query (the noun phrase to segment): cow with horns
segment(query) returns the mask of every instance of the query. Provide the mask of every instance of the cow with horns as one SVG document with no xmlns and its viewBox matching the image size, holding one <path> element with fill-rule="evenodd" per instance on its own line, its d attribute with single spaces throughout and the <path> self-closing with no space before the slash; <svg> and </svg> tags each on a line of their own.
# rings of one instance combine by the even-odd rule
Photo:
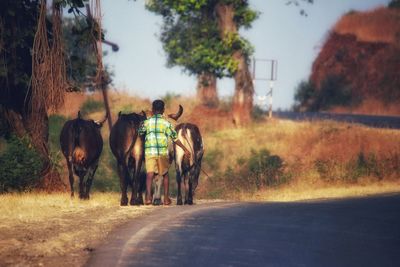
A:
<svg viewBox="0 0 400 267">
<path fill-rule="evenodd" d="M 202 137 L 199 129 L 196 125 L 189 123 L 183 123 L 176 126 L 176 131 L 178 135 L 178 138 L 183 145 L 190 151 L 191 157 L 186 156 L 182 148 L 174 144 L 174 155 L 176 171 L 177 189 L 177 205 L 187 204 L 192 205 L 195 191 L 198 184 L 198 181 L 201 169 L 201 163 L 204 152 Z M 182 200 L 182 187 L 185 191 L 184 203 Z"/>
<path fill-rule="evenodd" d="M 71 193 L 72 198 L 74 195 L 74 172 L 79 178 L 79 199 L 89 199 L 89 193 L 98 164 L 99 159 L 103 146 L 103 141 L 100 130 L 107 117 L 107 114 L 102 121 L 84 120 L 79 111 L 77 118 L 66 122 L 63 127 L 60 134 L 60 146 L 67 163 Z M 84 178 L 88 174 L 86 182 Z"/>
<path fill-rule="evenodd" d="M 146 118 L 146 115 L 143 111 L 140 115 L 136 113 L 124 114 L 118 113 L 118 119 L 111 129 L 109 140 L 112 153 L 116 157 L 118 169 L 118 174 L 120 178 L 121 196 L 120 204 L 124 206 L 128 204 L 128 199 L 127 194 L 128 186 L 132 187 L 132 193 L 130 202 L 130 205 L 140 205 L 144 203 L 142 193 L 145 187 L 145 177 L 140 173 L 144 157 L 144 137 L 138 134 L 139 127 Z M 168 117 L 177 121 L 183 112 L 183 107 L 179 105 L 179 111 L 175 114 L 169 114 Z"/>
</svg>

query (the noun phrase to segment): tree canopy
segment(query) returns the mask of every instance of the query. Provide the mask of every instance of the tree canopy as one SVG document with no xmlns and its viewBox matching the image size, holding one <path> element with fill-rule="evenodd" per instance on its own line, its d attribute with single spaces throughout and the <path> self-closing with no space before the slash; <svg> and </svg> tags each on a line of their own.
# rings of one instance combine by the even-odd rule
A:
<svg viewBox="0 0 400 267">
<path fill-rule="evenodd" d="M 234 51 L 241 50 L 249 58 L 253 51 L 253 49 L 249 42 L 238 34 L 227 34 L 222 36 L 215 9 L 217 4 L 222 2 L 231 5 L 235 6 L 235 14 L 234 19 L 236 24 L 240 27 L 249 28 L 252 21 L 257 18 L 258 13 L 252 10 L 248 6 L 248 1 L 229 0 L 221 1 L 211 0 L 213 1 L 202 0 L 198 1 L 186 0 L 153 0 L 147 2 L 147 9 L 163 17 L 163 24 L 161 30 L 160 39 L 163 44 L 163 48 L 167 55 L 167 67 L 180 66 L 190 75 L 198 75 L 202 73 L 209 73 L 214 75 L 219 78 L 226 77 L 232 77 L 237 69 L 238 64 L 232 56 Z"/>
</svg>

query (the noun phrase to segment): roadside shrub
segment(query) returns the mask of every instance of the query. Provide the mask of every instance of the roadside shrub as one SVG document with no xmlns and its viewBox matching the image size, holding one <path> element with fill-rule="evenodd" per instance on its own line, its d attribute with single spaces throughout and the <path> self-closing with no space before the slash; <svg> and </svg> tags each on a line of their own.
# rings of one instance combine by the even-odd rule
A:
<svg viewBox="0 0 400 267">
<path fill-rule="evenodd" d="M 223 157 L 224 156 L 222 151 L 217 148 L 218 149 L 212 149 L 208 151 L 205 154 L 203 158 L 203 161 L 207 168 L 213 170 L 211 171 L 215 171 L 219 169 L 220 167 L 221 160 Z"/>
<path fill-rule="evenodd" d="M 361 178 L 365 177 L 376 178 L 380 180 L 385 176 L 389 176 L 396 173 L 396 169 L 389 167 L 384 164 L 391 161 L 382 161 L 378 160 L 375 154 L 371 153 L 366 156 L 364 152 L 360 152 L 355 159 L 350 160 L 347 162 L 337 162 L 333 160 L 316 160 L 314 164 L 315 168 L 319 174 L 321 179 L 327 182 L 337 182 L 356 183 Z"/>
<path fill-rule="evenodd" d="M 90 97 L 89 99 L 84 102 L 80 109 L 82 115 L 87 115 L 87 114 L 103 110 L 104 109 L 104 105 L 103 102 L 91 99 Z"/>
<path fill-rule="evenodd" d="M 35 151 L 28 138 L 24 138 L 20 139 L 12 135 L 11 137 L 7 142 L 5 150 L 0 155 L 0 193 L 18 191 L 28 191 L 34 188 L 39 181 L 42 164 L 39 154 Z"/>
<path fill-rule="evenodd" d="M 310 81 L 301 81 L 295 90 L 295 97 L 294 95 L 295 103 L 293 109 L 295 111 L 314 111 L 312 106 L 312 102 L 313 102 L 316 95 L 316 88 L 314 84 Z"/>
<path fill-rule="evenodd" d="M 285 168 L 283 160 L 277 155 L 272 155 L 267 149 L 262 149 L 258 151 L 252 150 L 250 155 L 247 159 L 241 158 L 238 159 L 236 168 L 228 167 L 223 175 L 225 182 L 225 186 L 236 191 L 253 191 L 268 186 L 277 186 L 289 182 L 291 175 L 285 172 Z"/>
<path fill-rule="evenodd" d="M 267 111 L 263 110 L 262 108 L 258 106 L 254 106 L 251 113 L 251 116 L 254 121 L 259 121 L 263 120 L 266 116 L 267 115 Z"/>
<path fill-rule="evenodd" d="M 320 88 L 318 88 L 310 81 L 303 81 L 297 86 L 294 99 L 295 99 L 295 103 L 293 109 L 296 111 L 314 111 L 327 110 L 334 106 L 349 106 L 359 104 L 360 101 L 353 97 L 351 88 L 342 76 L 331 75 L 322 81 Z M 339 50 L 337 56 L 340 57 L 340 52 Z"/>
</svg>

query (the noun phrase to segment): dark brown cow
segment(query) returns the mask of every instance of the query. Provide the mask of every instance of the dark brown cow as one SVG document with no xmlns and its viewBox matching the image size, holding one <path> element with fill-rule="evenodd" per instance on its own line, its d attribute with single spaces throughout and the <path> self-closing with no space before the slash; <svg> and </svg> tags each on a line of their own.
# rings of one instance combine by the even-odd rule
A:
<svg viewBox="0 0 400 267">
<path fill-rule="evenodd" d="M 107 115 L 102 122 L 96 122 L 92 120 L 85 120 L 81 118 L 80 112 L 78 112 L 78 117 L 75 119 L 67 121 L 62 128 L 60 135 L 60 144 L 63 155 L 66 159 L 69 173 L 69 179 L 71 192 L 71 196 L 74 197 L 74 172 L 79 178 L 79 198 L 84 199 L 89 199 L 89 193 L 93 180 L 94 175 L 98 166 L 98 162 L 103 146 L 103 141 L 100 130 L 104 122 L 107 118 Z M 88 172 L 87 181 L 83 180 Z"/>
<path fill-rule="evenodd" d="M 128 205 L 128 199 L 127 194 L 128 186 L 131 186 L 132 190 L 130 205 L 139 205 L 143 204 L 143 199 L 142 192 L 145 187 L 145 176 L 140 175 L 141 168 L 144 158 L 144 137 L 138 135 L 138 130 L 140 125 L 146 118 L 145 113 L 139 114 L 135 113 L 127 114 L 121 114 L 121 111 L 118 116 L 118 119 L 111 129 L 109 141 L 112 152 L 116 158 L 118 167 L 118 174 L 120 178 L 121 196 L 120 205 Z M 177 114 L 173 114 L 167 115 L 176 121 L 182 114 L 183 110 L 182 106 L 179 106 L 179 110 Z"/>
<path fill-rule="evenodd" d="M 121 196 L 120 205 L 128 205 L 128 200 L 127 193 L 128 185 L 132 187 L 132 194 L 130 204 L 135 205 L 143 204 L 143 200 L 141 192 L 143 182 L 143 179 L 139 179 L 139 175 L 143 161 L 144 153 L 143 145 L 144 141 L 142 137 L 138 136 L 138 129 L 140 125 L 146 118 L 145 114 L 139 114 L 135 113 L 127 114 L 121 114 L 121 111 L 118 115 L 118 119 L 111 129 L 109 140 L 111 150 L 117 161 L 117 170 L 120 178 Z"/>
<path fill-rule="evenodd" d="M 202 137 L 200 133 L 199 129 L 196 125 L 189 123 L 183 123 L 176 126 L 176 130 L 178 134 L 178 138 L 182 143 L 190 152 L 191 156 L 189 159 L 185 156 L 182 148 L 174 144 L 174 151 L 176 171 L 177 186 L 178 190 L 177 195 L 177 205 L 183 205 L 181 188 L 185 189 L 185 195 L 184 204 L 193 204 L 193 199 L 196 188 L 198 184 L 198 181 L 201 169 L 201 163 L 204 152 Z"/>
</svg>

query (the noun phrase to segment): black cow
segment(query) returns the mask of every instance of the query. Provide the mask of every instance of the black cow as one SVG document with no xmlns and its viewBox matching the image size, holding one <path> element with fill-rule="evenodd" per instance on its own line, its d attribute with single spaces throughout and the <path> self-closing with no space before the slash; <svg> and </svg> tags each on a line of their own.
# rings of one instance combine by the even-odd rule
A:
<svg viewBox="0 0 400 267">
<path fill-rule="evenodd" d="M 185 191 L 185 197 L 184 204 L 192 205 L 195 191 L 198 184 L 198 181 L 201 169 L 201 163 L 204 152 L 202 137 L 200 133 L 199 129 L 196 125 L 189 123 L 183 123 L 176 126 L 176 130 L 178 134 L 178 138 L 186 148 L 190 151 L 191 157 L 189 158 L 185 156 L 182 148 L 174 144 L 174 152 L 176 172 L 177 188 L 178 188 L 177 197 L 177 205 L 183 205 L 181 188 L 183 187 Z"/>
<path fill-rule="evenodd" d="M 120 178 L 121 196 L 120 204 L 124 206 L 128 204 L 128 199 L 127 194 L 128 186 L 131 186 L 132 190 L 130 205 L 139 205 L 143 204 L 143 199 L 142 192 L 145 187 L 145 176 L 140 174 L 141 168 L 144 158 L 144 137 L 138 135 L 138 130 L 140 125 L 146 119 L 146 115 L 143 111 L 140 115 L 136 113 L 124 114 L 118 113 L 118 119 L 111 129 L 109 141 L 112 152 L 116 158 L 118 167 L 118 174 Z M 179 113 L 167 115 L 176 121 L 182 114 L 183 110 L 182 106 L 179 106 Z"/>
<path fill-rule="evenodd" d="M 72 198 L 74 195 L 74 172 L 79 178 L 79 199 L 89 199 L 89 193 L 92 183 L 94 175 L 98 166 L 98 162 L 103 146 L 103 141 L 100 130 L 107 116 L 101 121 L 86 120 L 82 119 L 80 112 L 78 112 L 78 118 L 65 122 L 60 134 L 60 144 L 63 155 L 66 159 L 68 168 L 71 193 Z M 88 172 L 88 176 L 85 182 L 84 178 Z"/>
</svg>

